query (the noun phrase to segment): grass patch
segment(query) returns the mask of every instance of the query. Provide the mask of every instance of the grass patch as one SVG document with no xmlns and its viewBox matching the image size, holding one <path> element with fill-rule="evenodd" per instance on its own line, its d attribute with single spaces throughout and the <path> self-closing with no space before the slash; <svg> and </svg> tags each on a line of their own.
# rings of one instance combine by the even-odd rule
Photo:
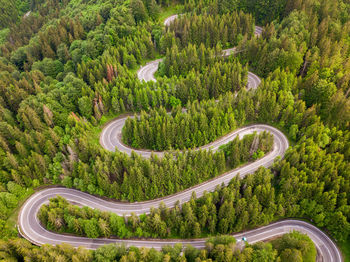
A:
<svg viewBox="0 0 350 262">
<path fill-rule="evenodd" d="M 116 114 L 110 113 L 108 114 L 103 116 L 99 122 L 97 126 L 92 126 L 92 127 L 89 131 L 87 136 L 90 142 L 97 144 L 99 144 L 100 135 L 102 131 L 105 124 L 118 117 L 121 114 Z"/>
<path fill-rule="evenodd" d="M 32 188 L 28 188 L 24 196 L 18 202 L 18 204 L 16 208 L 12 210 L 12 211 L 11 215 L 7 218 L 5 225 L 3 234 L 1 234 L 4 238 L 16 236 L 18 234 L 17 225 L 18 218 L 19 212 L 22 206 L 27 199 L 35 192 Z"/>
<path fill-rule="evenodd" d="M 155 58 L 150 58 L 142 60 L 141 64 L 136 64 L 138 65 L 134 68 L 130 69 L 128 69 L 131 73 L 136 75 L 137 72 L 141 67 L 142 66 L 146 65 L 147 63 L 164 57 L 164 55 L 163 55 L 158 52 L 155 54 Z"/>
<path fill-rule="evenodd" d="M 18 206 L 14 209 L 12 213 L 7 220 L 7 225 L 10 226 L 15 226 L 17 223 L 17 218 L 21 207 L 26 200 L 35 192 L 32 188 L 28 188 L 26 194 L 22 199 L 18 201 Z"/>
<path fill-rule="evenodd" d="M 4 44 L 6 41 L 8 34 L 10 33 L 10 29 L 9 28 L 5 28 L 1 30 L 0 31 L 0 45 Z"/>
<path fill-rule="evenodd" d="M 181 12 L 183 7 L 182 5 L 172 5 L 168 7 L 162 9 L 159 17 L 159 21 L 162 23 L 164 22 L 166 18 L 172 15 L 177 14 Z"/>
<path fill-rule="evenodd" d="M 339 246 L 342 252 L 344 258 L 344 262 L 350 262 L 350 237 L 346 242 L 340 243 L 339 242 Z"/>
<path fill-rule="evenodd" d="M 52 185 L 48 184 L 44 184 L 32 189 L 34 188 L 28 188 L 23 196 L 18 202 L 17 207 L 13 209 L 10 215 L 6 220 L 4 225 L 3 232 L 0 232 L 0 239 L 5 239 L 17 237 L 18 233 L 18 227 L 17 229 L 18 219 L 19 213 L 23 205 L 27 200 L 29 198 L 36 192 L 47 187 Z"/>
</svg>

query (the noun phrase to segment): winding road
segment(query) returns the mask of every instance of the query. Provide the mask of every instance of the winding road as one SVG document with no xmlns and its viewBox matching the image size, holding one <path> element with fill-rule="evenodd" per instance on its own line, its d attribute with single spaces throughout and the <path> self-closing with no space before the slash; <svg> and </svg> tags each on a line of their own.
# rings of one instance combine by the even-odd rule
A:
<svg viewBox="0 0 350 262">
<path fill-rule="evenodd" d="M 144 82 L 152 81 L 156 82 L 155 75 L 155 74 L 158 69 L 159 64 L 163 61 L 163 58 L 149 62 L 144 66 L 143 66 L 138 70 L 137 75 L 140 81 L 146 81 Z M 260 78 L 251 72 L 248 72 L 248 80 L 247 89 L 256 89 L 259 85 L 261 81 Z M 178 16 L 179 15 L 173 15 L 164 20 L 164 24 L 165 26 L 169 26 Z M 234 53 L 237 51 L 235 47 L 234 48 L 226 49 L 222 51 L 222 56 L 228 56 Z M 255 26 L 255 32 L 254 32 L 257 37 L 261 36 L 263 30 L 260 26 Z"/>
<path fill-rule="evenodd" d="M 218 149 L 220 145 L 226 144 L 237 136 L 242 136 L 256 132 L 269 131 L 274 137 L 273 150 L 262 158 L 258 160 L 228 172 L 211 180 L 195 186 L 179 193 L 155 200 L 131 203 L 125 202 L 108 201 L 77 190 L 60 187 L 48 188 L 35 193 L 25 202 L 20 211 L 18 219 L 18 226 L 20 234 L 33 243 L 39 245 L 68 243 L 75 247 L 82 246 L 91 249 L 95 249 L 103 245 L 113 243 L 122 243 L 128 246 L 145 247 L 160 249 L 165 245 L 173 245 L 177 243 L 188 244 L 198 248 L 204 248 L 206 239 L 180 240 L 143 240 L 93 239 L 67 235 L 51 232 L 42 227 L 37 217 L 37 213 L 42 205 L 48 203 L 50 198 L 60 195 L 72 203 L 115 213 L 119 215 L 124 215 L 149 213 L 151 207 L 158 207 L 162 201 L 167 207 L 173 207 L 178 200 L 181 204 L 190 200 L 192 192 L 196 192 L 197 197 L 201 197 L 206 192 L 214 191 L 217 186 L 223 184 L 227 185 L 233 177 L 238 176 L 243 177 L 252 173 L 262 166 L 267 168 L 271 166 L 277 157 L 283 157 L 289 146 L 288 140 L 282 132 L 275 128 L 267 125 L 260 124 L 243 127 L 209 144 L 197 149 L 209 149 L 214 151 Z M 294 230 L 307 234 L 314 242 L 319 253 L 323 260 L 333 262 L 343 261 L 340 251 L 332 240 L 323 232 L 311 224 L 297 220 L 285 220 L 242 233 L 232 235 L 240 240 L 243 236 L 247 238 L 248 243 L 253 243 L 270 239 L 284 234 Z M 123 144 L 121 140 L 121 131 L 126 119 L 126 117 L 114 120 L 103 129 L 100 138 L 100 143 L 106 150 L 113 151 L 117 149 L 130 155 L 132 151 L 148 158 L 153 154 L 162 156 L 165 152 L 153 152 L 145 150 L 135 150 Z M 154 74 L 160 61 L 156 60 L 150 63 L 149 69 L 145 70 L 147 65 L 140 70 L 138 74 L 145 81 L 154 80 Z M 261 80 L 255 75 L 250 73 L 252 81 L 248 81 L 248 88 L 257 88 Z M 172 16 L 165 20 L 165 25 L 169 25 L 177 16 Z"/>
</svg>

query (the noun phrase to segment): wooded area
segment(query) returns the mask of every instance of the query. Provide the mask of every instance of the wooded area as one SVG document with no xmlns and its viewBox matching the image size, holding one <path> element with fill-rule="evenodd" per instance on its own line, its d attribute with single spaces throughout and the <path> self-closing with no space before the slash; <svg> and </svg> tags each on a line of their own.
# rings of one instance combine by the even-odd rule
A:
<svg viewBox="0 0 350 262">
<path fill-rule="evenodd" d="M 122 131 L 122 138 L 125 143 L 135 148 L 146 148 L 159 151 L 174 149 L 194 148 L 208 144 L 225 135 L 230 131 L 236 128 L 237 124 L 232 111 L 232 107 L 222 108 L 214 103 L 205 101 L 201 103 L 187 104 L 187 111 L 183 113 L 181 107 L 177 107 L 169 115 L 163 107 L 157 110 L 152 110 L 148 113 L 142 111 L 140 117 L 136 116 L 127 119 Z M 267 144 L 270 149 L 272 146 L 272 137 L 270 137 L 271 141 Z M 259 142 L 255 145 L 259 146 Z"/>
<path fill-rule="evenodd" d="M 315 261 L 316 255 L 316 250 L 312 241 L 307 236 L 294 231 L 268 243 L 258 243 L 254 245 L 247 245 L 242 251 L 236 248 L 236 241 L 233 237 L 224 235 L 217 237 L 209 238 L 206 243 L 206 248 L 200 251 L 191 246 L 187 246 L 183 248 L 180 243 L 173 247 L 165 246 L 160 252 L 154 249 L 136 248 L 135 247 L 127 248 L 123 246 L 113 244 L 104 246 L 94 251 L 81 248 L 75 249 L 65 244 L 54 246 L 46 246 L 40 249 L 31 245 L 20 239 L 14 240 L 7 242 L 0 240 L 0 250 L 7 261 L 18 261 L 13 259 L 16 258 L 31 261 L 45 260 L 50 262 L 60 260 L 78 262 L 76 261 L 87 262 L 92 261 L 103 262 L 122 261 L 120 262 L 133 261 L 157 262 L 168 261 L 207 261 L 211 259 L 218 262 L 223 262 L 229 259 L 232 261 L 250 261 L 261 258 L 278 261 L 303 261 L 310 262 Z"/>
<path fill-rule="evenodd" d="M 162 14 L 173 7 L 169 0 L 133 0 L 129 1 L 105 0 L 45 0 L 18 1 L 0 0 L 4 12 L 0 16 L 0 237 L 9 242 L 2 242 L 0 256 L 12 259 L 29 255 L 34 262 L 52 253 L 68 259 L 89 261 L 103 255 L 103 248 L 93 253 L 77 249 L 76 254 L 67 246 L 38 248 L 17 238 L 17 229 L 8 221 L 17 206 L 40 185 L 60 184 L 100 196 L 132 201 L 151 199 L 175 193 L 219 175 L 228 169 L 255 159 L 270 150 L 271 140 L 266 134 L 260 147 L 248 153 L 253 137 L 235 141 L 217 153 L 202 151 L 176 152 L 161 159 L 154 157 L 148 160 L 134 154 L 130 157 L 125 154 L 105 151 L 92 137 L 95 129 L 109 117 L 125 113 L 141 113 L 140 120 L 127 120 L 123 140 L 132 147 L 162 150 L 191 148 L 203 145 L 243 125 L 254 123 L 272 124 L 289 136 L 292 146 L 284 158 L 268 170 L 263 168 L 242 180 L 234 179 L 229 186 L 172 210 L 158 209 L 144 219 L 153 222 L 158 214 L 162 234 L 157 231 L 147 231 L 141 220 L 128 230 L 133 234 L 141 227 L 143 236 L 184 237 L 218 233 L 227 234 L 287 217 L 305 218 L 326 231 L 339 243 L 349 241 L 350 223 L 350 3 L 343 0 L 214 0 L 179 0 L 177 12 L 185 14 L 165 29 Z M 140 82 L 134 74 L 141 64 L 165 55 L 159 69 L 157 82 Z M 127 260 L 129 256 L 141 257 L 151 253 L 163 260 L 166 254 L 153 251 L 138 251 L 105 247 L 119 259 Z M 264 79 L 256 91 L 245 90 L 248 68 Z M 255 252 L 273 252 L 271 247 L 263 246 L 247 248 L 236 256 L 246 256 L 250 262 Z M 225 246 L 214 252 L 215 248 L 208 249 L 201 259 L 216 258 L 232 249 Z M 222 50 L 237 45 L 242 52 L 227 58 L 219 57 Z M 261 37 L 254 37 L 254 24 L 265 27 Z M 283 251 L 277 251 L 272 260 L 278 261 Z M 181 106 L 187 107 L 187 114 L 180 111 Z"/>
</svg>

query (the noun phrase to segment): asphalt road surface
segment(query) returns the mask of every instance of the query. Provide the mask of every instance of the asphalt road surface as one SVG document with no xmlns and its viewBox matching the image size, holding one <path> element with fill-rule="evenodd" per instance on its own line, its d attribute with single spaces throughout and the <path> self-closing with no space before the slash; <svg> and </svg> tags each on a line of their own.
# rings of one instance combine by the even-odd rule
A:
<svg viewBox="0 0 350 262">
<path fill-rule="evenodd" d="M 174 206 L 177 201 L 183 203 L 190 200 L 192 192 L 196 192 L 197 197 L 201 197 L 206 192 L 214 191 L 217 186 L 223 184 L 227 185 L 232 178 L 238 175 L 242 177 L 252 173 L 262 166 L 267 168 L 271 166 L 277 157 L 283 157 L 289 146 L 288 140 L 282 132 L 271 126 L 260 124 L 241 128 L 209 144 L 197 149 L 217 150 L 219 146 L 227 143 L 237 136 L 242 136 L 256 132 L 269 131 L 274 137 L 274 145 L 272 151 L 259 160 L 230 171 L 213 179 L 173 195 L 159 199 L 148 201 L 131 203 L 125 202 L 107 201 L 77 190 L 59 187 L 44 189 L 34 194 L 25 202 L 20 211 L 18 221 L 18 227 L 21 235 L 36 245 L 68 243 L 75 247 L 82 246 L 93 249 L 106 244 L 115 243 L 122 243 L 128 246 L 145 247 L 160 249 L 165 245 L 173 245 L 177 243 L 190 244 L 197 248 L 204 248 L 206 239 L 182 240 L 142 240 L 92 239 L 54 233 L 47 230 L 41 226 L 37 217 L 38 211 L 42 205 L 48 203 L 49 199 L 59 195 L 65 198 L 72 203 L 115 213 L 119 215 L 124 215 L 149 213 L 151 207 L 158 207 L 161 202 L 170 207 Z M 341 254 L 334 242 L 323 232 L 309 223 L 297 220 L 284 220 L 260 228 L 232 235 L 237 239 L 246 238 L 248 243 L 253 243 L 270 239 L 284 234 L 294 230 L 307 234 L 314 242 L 323 261 L 337 262 L 342 260 Z M 109 123 L 104 129 L 100 138 L 101 145 L 106 149 L 112 151 L 117 149 L 130 155 L 134 151 L 144 157 L 150 157 L 152 153 L 162 156 L 165 152 L 153 152 L 145 150 L 134 150 L 121 142 L 121 130 L 127 118 L 120 118 Z M 153 75 L 158 67 L 159 60 L 149 63 L 151 69 L 145 70 L 143 79 L 147 81 L 152 80 Z M 248 83 L 249 88 L 257 88 L 261 80 L 255 75 L 250 73 L 251 79 Z M 169 25 L 177 16 L 172 16 L 165 20 L 165 24 Z M 255 28 L 261 34 L 261 28 Z"/>
</svg>

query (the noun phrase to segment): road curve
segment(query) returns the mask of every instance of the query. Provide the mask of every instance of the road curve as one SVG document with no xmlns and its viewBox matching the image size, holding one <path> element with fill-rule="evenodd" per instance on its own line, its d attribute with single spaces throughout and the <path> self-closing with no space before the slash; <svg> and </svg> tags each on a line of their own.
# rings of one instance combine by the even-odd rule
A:
<svg viewBox="0 0 350 262">
<path fill-rule="evenodd" d="M 163 61 L 163 59 L 161 58 L 147 63 L 146 65 L 141 67 L 137 72 L 138 79 L 141 81 L 149 82 L 150 81 L 156 82 L 155 74 L 158 69 L 159 63 Z M 256 89 L 259 85 L 261 82 L 260 78 L 253 73 L 252 72 L 248 72 L 248 77 L 247 90 L 252 89 Z M 223 50 L 223 56 L 227 56 L 235 52 L 234 49 L 225 49 L 227 50 Z"/>
<path fill-rule="evenodd" d="M 120 214 L 124 212 L 124 207 L 129 208 L 131 204 L 138 212 L 145 203 L 152 203 L 152 201 L 142 203 L 126 204 L 106 201 L 88 194 L 73 189 L 61 188 L 49 188 L 36 193 L 27 200 L 20 211 L 19 222 L 19 229 L 21 234 L 31 242 L 38 245 L 49 244 L 55 245 L 63 243 L 68 243 L 75 247 L 83 246 L 90 249 L 95 249 L 103 245 L 115 243 L 124 244 L 128 246 L 145 247 L 159 249 L 165 245 L 173 245 L 179 243 L 184 245 L 189 244 L 197 248 L 204 248 L 206 239 L 182 240 L 175 239 L 159 240 L 127 240 L 98 238 L 97 239 L 59 234 L 47 230 L 41 226 L 36 215 L 41 205 L 48 203 L 49 199 L 59 195 L 76 204 L 113 212 Z M 324 233 L 316 227 L 303 221 L 295 220 L 284 220 L 272 224 L 242 233 L 232 235 L 237 239 L 241 239 L 244 236 L 250 244 L 271 239 L 271 238 L 276 237 L 295 230 L 308 235 L 314 243 L 323 260 L 329 262 L 337 262 L 342 261 L 341 254 L 334 242 Z"/>
<path fill-rule="evenodd" d="M 112 243 L 123 243 L 128 246 L 147 247 L 152 247 L 158 249 L 165 245 L 173 245 L 177 243 L 190 244 L 198 248 L 203 248 L 205 244 L 205 239 L 189 240 L 128 240 L 106 239 L 90 239 L 82 237 L 63 235 L 51 232 L 42 227 L 39 222 L 37 217 L 37 213 L 41 205 L 48 203 L 49 199 L 59 195 L 73 203 L 115 213 L 119 215 L 127 215 L 134 213 L 138 215 L 149 212 L 151 207 L 157 207 L 162 201 L 167 207 L 172 207 L 178 201 L 182 203 L 189 201 L 193 191 L 196 192 L 197 197 L 201 197 L 205 191 L 214 191 L 217 185 L 226 184 L 236 175 L 243 177 L 253 172 L 261 166 L 269 167 L 278 156 L 283 156 L 288 147 L 288 140 L 279 130 L 267 125 L 255 125 L 242 128 L 233 132 L 209 145 L 202 147 L 202 149 L 209 149 L 216 150 L 222 144 L 224 144 L 233 139 L 237 135 L 242 136 L 246 134 L 254 132 L 269 131 L 274 137 L 274 145 L 272 151 L 261 159 L 257 161 L 228 172 L 214 179 L 173 195 L 160 199 L 148 201 L 131 203 L 123 202 L 115 202 L 107 201 L 77 190 L 64 188 L 51 188 L 40 191 L 36 193 L 28 199 L 22 207 L 19 216 L 19 229 L 22 235 L 34 244 L 41 245 L 46 243 L 53 244 L 68 243 L 74 246 L 84 246 L 91 249 L 95 249 L 102 245 Z M 280 236 L 293 230 L 299 231 L 306 234 L 312 239 L 324 261 L 337 262 L 343 260 L 337 247 L 327 235 L 317 228 L 305 222 L 297 220 L 285 220 L 273 224 L 246 232 L 234 235 L 238 240 L 244 235 L 250 244 L 260 241 L 267 240 L 276 236 Z M 150 152 L 138 152 L 146 157 L 150 157 Z M 120 123 L 122 127 L 125 118 L 122 118 Z M 130 154 L 131 150 L 127 151 L 120 149 L 125 152 Z M 163 154 L 161 151 L 156 154 Z"/>
<path fill-rule="evenodd" d="M 234 131 L 226 135 L 211 143 L 195 149 L 193 150 L 201 150 L 210 149 L 215 151 L 222 145 L 226 144 L 234 139 L 238 134 L 240 138 L 247 134 L 251 134 L 255 132 L 261 132 L 266 131 L 271 133 L 274 137 L 275 142 L 274 149 L 278 150 L 277 154 L 272 154 L 274 151 L 270 153 L 272 158 L 279 156 L 283 157 L 284 153 L 289 146 L 287 138 L 280 131 L 275 128 L 268 125 L 259 124 L 257 125 L 252 125 L 241 128 Z M 132 151 L 146 158 L 150 158 L 152 154 L 161 157 L 165 154 L 162 152 L 147 150 L 142 149 L 140 150 L 132 148 L 122 142 L 122 129 L 126 120 L 131 116 L 127 116 L 112 121 L 106 126 L 104 128 L 100 136 L 100 143 L 102 147 L 109 151 L 114 152 L 116 148 L 120 151 L 130 155 Z"/>
<path fill-rule="evenodd" d="M 154 76 L 156 72 L 158 69 L 159 63 L 163 61 L 163 58 L 161 58 L 147 63 L 145 66 L 141 66 L 139 70 L 137 72 L 138 80 L 147 82 L 152 81 L 156 82 L 155 76 Z M 250 72 L 248 72 L 248 78 L 247 89 L 256 89 L 260 83 L 261 81 L 259 77 L 258 77 L 254 74 Z M 178 15 L 173 15 L 164 20 L 164 24 L 165 26 L 169 26 L 174 20 L 178 18 Z M 235 48 L 226 49 L 222 51 L 222 56 L 228 56 L 234 53 L 236 53 L 236 48 L 234 47 Z M 254 34 L 258 37 L 261 36 L 263 30 L 260 26 L 255 26 L 255 30 Z"/>
<path fill-rule="evenodd" d="M 177 19 L 179 15 L 177 14 L 170 16 L 164 20 L 164 26 L 169 26 L 173 21 Z M 263 28 L 259 26 L 255 26 L 255 31 L 254 33 L 256 36 L 260 36 L 262 34 L 263 30 Z"/>
<path fill-rule="evenodd" d="M 178 18 L 178 14 L 174 14 L 176 15 L 169 16 L 169 17 L 165 19 L 164 24 L 164 26 L 169 26 L 174 20 Z"/>
<path fill-rule="evenodd" d="M 91 249 L 95 249 L 103 245 L 113 243 L 122 243 L 128 246 L 145 247 L 160 249 L 165 245 L 173 245 L 177 243 L 190 244 L 197 248 L 204 248 L 206 239 L 184 240 L 140 240 L 96 239 L 58 234 L 47 230 L 41 226 L 37 217 L 38 211 L 42 205 L 48 203 L 49 199 L 59 195 L 76 204 L 87 206 L 105 211 L 110 211 L 120 215 L 129 215 L 133 213 L 138 215 L 149 212 L 151 207 L 158 207 L 162 201 L 167 207 L 173 207 L 176 202 L 184 203 L 190 200 L 192 192 L 196 192 L 197 197 L 201 197 L 206 191 L 214 191 L 217 186 L 223 184 L 227 185 L 232 178 L 238 175 L 242 177 L 254 172 L 261 166 L 269 168 L 277 157 L 283 157 L 289 145 L 286 137 L 277 129 L 267 125 L 260 124 L 241 128 L 225 136 L 210 144 L 197 149 L 210 149 L 214 151 L 218 149 L 220 145 L 225 144 L 232 140 L 237 136 L 242 136 L 255 132 L 269 131 L 274 137 L 274 145 L 272 151 L 259 160 L 228 172 L 211 180 L 195 186 L 182 192 L 159 199 L 137 203 L 117 202 L 107 201 L 77 190 L 59 187 L 41 190 L 30 197 L 21 208 L 18 219 L 18 226 L 20 234 L 33 243 L 39 245 L 68 243 L 75 247 L 82 246 Z M 250 243 L 267 240 L 294 230 L 307 234 L 313 241 L 324 261 L 337 262 L 342 260 L 341 254 L 334 242 L 323 232 L 309 223 L 297 220 L 284 220 L 260 228 L 233 235 L 237 240 L 245 236 Z M 115 148 L 130 155 L 133 149 L 128 147 L 121 142 L 121 130 L 127 118 L 121 118 L 112 122 L 105 127 L 100 138 L 101 145 L 107 150 L 114 151 Z M 154 74 L 161 59 L 149 63 L 148 69 L 144 67 L 138 72 L 145 81 L 155 80 Z M 249 72 L 248 88 L 257 88 L 261 80 L 255 75 Z M 150 157 L 152 153 L 162 156 L 165 152 L 154 152 L 143 150 L 134 150 L 137 153 L 145 157 Z M 178 16 L 174 15 L 164 21 L 167 26 Z M 262 28 L 256 27 L 257 36 L 261 34 Z M 226 52 L 234 52 L 234 48 Z"/>
</svg>

